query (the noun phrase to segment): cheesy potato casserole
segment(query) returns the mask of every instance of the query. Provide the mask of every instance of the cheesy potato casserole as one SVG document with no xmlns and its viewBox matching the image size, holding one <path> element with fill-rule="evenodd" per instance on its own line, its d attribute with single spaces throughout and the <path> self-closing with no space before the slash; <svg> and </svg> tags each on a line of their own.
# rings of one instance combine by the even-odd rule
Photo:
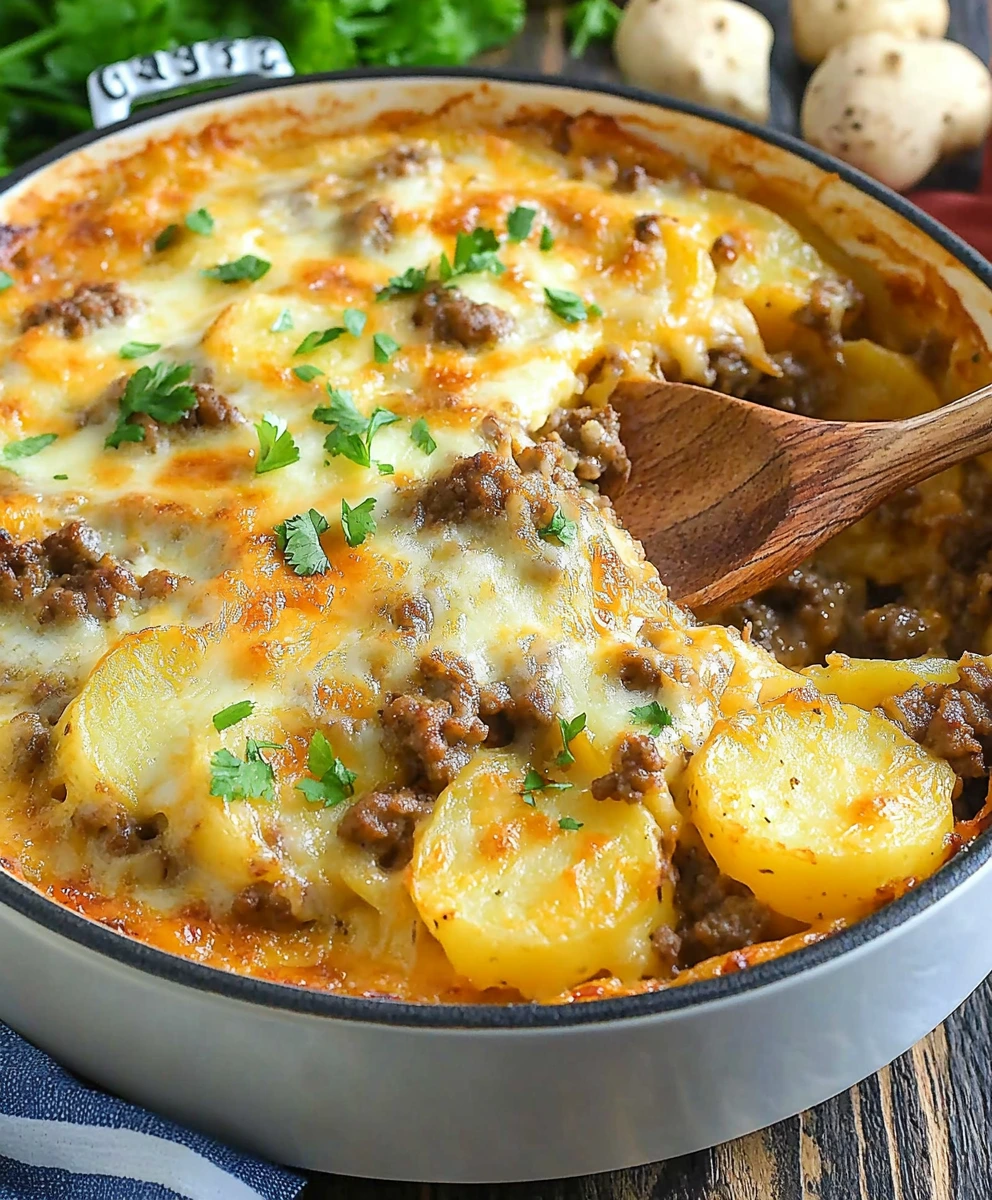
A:
<svg viewBox="0 0 992 1200">
<path fill-rule="evenodd" d="M 333 134 L 259 117 L 156 139 L 124 159 L 77 172 L 55 191 L 21 190 L 4 211 L 0 246 L 0 865 L 55 900 L 142 941 L 220 968 L 339 993 L 423 1001 L 566 1001 L 648 990 L 739 969 L 829 935 L 929 876 L 980 827 L 992 711 L 988 634 L 992 531 L 976 531 L 986 475 L 974 464 L 903 496 L 768 592 L 729 613 L 693 615 L 678 606 L 610 506 L 631 471 L 611 397 L 630 380 L 678 378 L 816 416 L 885 417 L 926 410 L 959 393 L 982 343 L 913 327 L 913 306 L 760 201 L 709 187 L 682 163 L 601 117 L 540 114 L 493 127 L 395 114 L 352 135 Z"/>
</svg>

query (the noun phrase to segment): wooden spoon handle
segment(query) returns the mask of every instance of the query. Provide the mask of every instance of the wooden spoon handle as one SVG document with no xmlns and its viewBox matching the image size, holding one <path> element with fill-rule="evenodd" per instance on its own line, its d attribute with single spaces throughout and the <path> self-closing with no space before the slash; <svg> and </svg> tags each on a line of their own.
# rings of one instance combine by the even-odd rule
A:
<svg viewBox="0 0 992 1200">
<path fill-rule="evenodd" d="M 886 448 L 881 453 L 880 467 L 890 469 L 899 488 L 910 486 L 963 460 L 992 450 L 992 383 L 957 401 L 931 412 L 890 424 Z"/>
</svg>

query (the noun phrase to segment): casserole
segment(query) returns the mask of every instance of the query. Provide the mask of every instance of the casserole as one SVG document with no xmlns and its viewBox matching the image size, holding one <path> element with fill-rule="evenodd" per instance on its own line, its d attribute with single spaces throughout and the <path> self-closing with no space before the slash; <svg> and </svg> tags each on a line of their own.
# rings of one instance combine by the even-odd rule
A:
<svg viewBox="0 0 992 1200">
<path fill-rule="evenodd" d="M 401 1178 L 528 1178 L 600 1170 L 682 1152 L 743 1132 L 834 1092 L 897 1054 L 965 995 L 987 969 L 974 938 L 986 850 L 981 838 L 924 885 L 848 932 L 775 964 L 666 993 L 557 1009 L 417 1008 L 294 991 L 171 959 L 54 907 L 4 876 L 4 944 L 13 965 L 36 952 L 34 975 L 14 969 L 4 978 L 2 1016 L 95 1078 L 278 1158 L 328 1169 Z M 987 292 L 939 242 L 930 241 L 872 199 L 746 132 L 678 109 L 656 113 L 631 96 L 604 93 L 596 108 L 630 122 L 712 173 L 716 164 L 736 186 L 758 174 L 789 210 L 807 206 L 825 232 L 850 252 L 900 274 L 906 310 L 928 301 L 912 284 L 914 270 L 924 275 L 959 337 L 979 337 L 988 318 Z M 366 83 L 360 77 L 332 85 L 334 120 L 366 120 L 380 110 L 437 107 L 441 96 L 488 118 L 544 104 L 577 114 L 590 105 L 583 90 L 443 75 Z M 248 95 L 195 105 L 180 118 L 171 112 L 137 123 L 137 137 L 167 132 L 169 121 L 203 120 L 254 103 Z M 908 1010 L 880 1031 L 871 1021 L 872 1001 L 879 1003 L 886 969 L 921 982 L 899 990 Z M 62 992 L 55 971 L 73 969 L 74 1008 L 52 1024 L 45 1000 Z M 293 108 L 319 106 L 330 85 L 317 82 L 292 86 Z M 133 134 L 126 130 L 90 149 L 91 163 L 121 155 Z M 396 1130 L 387 1152 L 364 1141 L 372 1113 Z M 953 973 L 940 970 L 930 947 L 961 945 Z M 733 1057 L 745 1101 L 715 1064 Z M 124 1026 L 133 1052 L 117 1057 L 105 1053 Z M 235 1103 L 247 1084 L 258 1096 L 258 1111 L 246 1112 Z M 22 185 L 59 187 L 59 167 Z M 590 1097 L 581 1114 L 566 1102 L 577 1094 Z M 824 1026 L 812 1043 L 805 1036 L 811 1018 Z M 492 1124 L 507 1132 L 507 1143 L 488 1140 Z M 755 1076 L 769 1080 L 763 1096 L 751 1094 Z M 113 1011 L 97 1001 L 102 990 L 115 997 Z M 517 1153 L 513 1168 L 505 1167 L 507 1144 Z M 837 1013 L 839 990 L 846 995 L 846 1012 Z M 451 1131 L 438 1145 L 431 1129 Z"/>
</svg>

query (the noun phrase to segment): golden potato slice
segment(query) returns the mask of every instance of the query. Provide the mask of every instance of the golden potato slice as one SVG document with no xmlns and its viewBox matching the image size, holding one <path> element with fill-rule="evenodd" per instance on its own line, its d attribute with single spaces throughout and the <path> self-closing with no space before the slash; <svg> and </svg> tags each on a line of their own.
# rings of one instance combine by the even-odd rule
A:
<svg viewBox="0 0 992 1200">
<path fill-rule="evenodd" d="M 538 792 L 531 808 L 521 793 L 525 770 L 508 754 L 481 754 L 442 794 L 417 840 L 410 880 L 411 893 L 422 919 L 441 944 L 455 969 L 479 988 L 510 986 L 529 998 L 548 1000 L 604 969 L 631 983 L 646 971 L 653 955 L 648 937 L 655 928 L 673 920 L 670 894 L 661 887 L 663 872 L 658 823 L 645 806 L 594 800 L 587 789 Z"/>
<path fill-rule="evenodd" d="M 827 656 L 826 666 L 816 665 L 803 669 L 802 674 L 812 680 L 818 690 L 837 697 L 840 701 L 869 710 L 876 707 L 889 697 L 903 693 L 915 685 L 933 682 L 950 683 L 958 680 L 958 664 L 951 660 L 935 657 L 900 660 L 858 659 L 835 653 Z"/>
<path fill-rule="evenodd" d="M 947 764 L 930 756 L 889 720 L 817 694 L 810 688 L 719 724 L 688 767 L 683 784 L 690 813 L 720 869 L 746 886 L 779 913 L 804 921 L 862 915 L 876 906 L 878 890 L 895 881 L 928 876 L 943 862 L 945 839 L 953 827 L 951 800 L 956 778 Z"/>
</svg>

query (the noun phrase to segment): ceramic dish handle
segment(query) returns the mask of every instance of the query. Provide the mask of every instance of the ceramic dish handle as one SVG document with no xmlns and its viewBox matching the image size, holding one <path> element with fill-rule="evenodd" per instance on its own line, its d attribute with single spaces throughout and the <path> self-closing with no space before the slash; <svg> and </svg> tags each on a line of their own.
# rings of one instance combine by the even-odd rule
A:
<svg viewBox="0 0 992 1200">
<path fill-rule="evenodd" d="M 254 37 L 200 41 L 167 51 L 158 51 L 98 68 L 89 75 L 87 82 L 88 97 L 94 126 L 100 128 L 127 119 L 135 101 L 163 93 L 171 93 L 193 85 L 246 77 L 276 78 L 293 76 L 294 71 L 283 45 L 273 37 Z"/>
</svg>

